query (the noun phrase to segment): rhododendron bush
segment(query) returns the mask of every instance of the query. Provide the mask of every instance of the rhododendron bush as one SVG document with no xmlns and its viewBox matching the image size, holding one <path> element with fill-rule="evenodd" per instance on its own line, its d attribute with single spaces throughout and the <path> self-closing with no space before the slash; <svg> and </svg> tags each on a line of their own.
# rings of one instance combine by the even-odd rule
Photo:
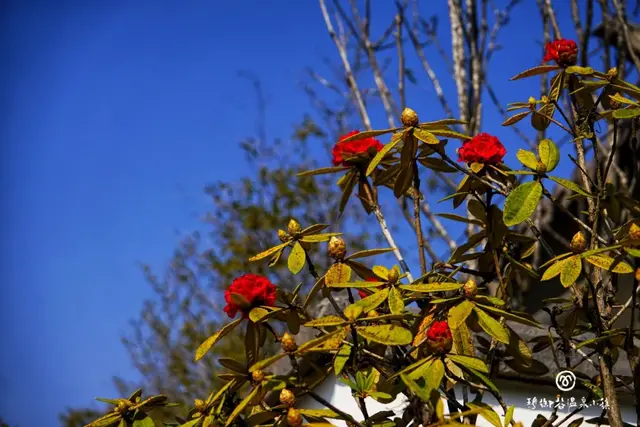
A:
<svg viewBox="0 0 640 427">
<path fill-rule="evenodd" d="M 633 327 L 612 329 L 613 322 L 624 310 L 637 311 L 635 304 L 617 304 L 606 290 L 625 274 L 637 285 L 640 275 L 632 266 L 640 255 L 640 202 L 614 190 L 605 182 L 616 151 L 615 141 L 606 161 L 592 173 L 584 168 L 585 148 L 597 146 L 599 123 L 637 122 L 640 115 L 640 88 L 619 78 L 615 68 L 604 72 L 577 65 L 577 44 L 570 39 L 548 42 L 542 64 L 521 72 L 513 80 L 548 74 L 551 88 L 545 97 L 513 103 L 508 110 L 515 113 L 501 125 L 510 126 L 527 118 L 534 129 L 542 131 L 552 126 L 566 132 L 577 149 L 578 159 L 561 156 L 557 141 L 542 138 L 534 151 L 510 148 L 516 145 L 485 132 L 469 136 L 459 131 L 460 119 L 431 117 L 422 122 L 423 113 L 406 108 L 400 118 L 402 127 L 380 130 L 353 131 L 341 137 L 327 156 L 333 164 L 301 175 L 335 174 L 341 198 L 336 210 L 342 213 L 349 202 L 359 204 L 387 242 L 387 246 L 352 252 L 332 224 L 300 224 L 294 218 L 273 233 L 273 246 L 250 260 L 272 266 L 285 262 L 298 286 L 290 293 L 267 277 L 241 272 L 224 293 L 226 325 L 202 343 L 193 356 L 198 360 L 211 356 L 212 346 L 239 334 L 244 337 L 245 356 L 222 360 L 224 386 L 196 400 L 175 426 L 273 426 L 330 425 L 333 420 L 345 420 L 349 426 L 474 425 L 479 416 L 498 427 L 519 424 L 518 410 L 506 404 L 495 382 L 500 358 L 514 358 L 516 370 L 533 364 L 538 350 L 549 346 L 566 355 L 583 349 L 599 356 L 600 379 L 595 382 L 580 373 L 580 366 L 570 367 L 593 396 L 605 397 L 609 404 L 607 416 L 612 426 L 621 419 L 617 397 L 620 387 L 635 388 L 634 382 L 614 377 L 613 361 L 624 354 L 637 357 Z M 439 202 L 449 209 L 467 206 L 469 217 L 447 212 L 441 216 L 474 227 L 446 262 L 427 262 L 419 203 L 426 190 L 420 179 L 428 169 L 448 174 L 458 188 Z M 555 204 L 551 189 L 562 185 L 587 207 L 583 220 L 569 213 L 577 233 L 562 253 L 554 253 L 531 218 L 544 197 Z M 512 309 L 510 294 L 518 285 L 516 272 L 527 275 L 539 285 L 565 287 L 572 296 L 547 300 L 548 312 L 569 314 L 571 323 L 553 327 L 554 337 L 529 314 Z M 380 198 L 384 192 L 396 198 L 409 197 L 414 203 L 415 252 L 420 262 L 420 271 L 411 270 L 392 235 Z M 139 391 L 127 399 L 106 400 L 116 408 L 89 426 L 153 426 L 147 412 L 170 403 L 161 395 L 143 398 Z M 360 412 L 347 414 L 313 391 L 328 376 L 336 376 L 351 388 Z M 409 403 L 401 417 L 389 412 L 372 413 L 367 407 L 367 397 L 386 404 L 402 394 Z M 541 330 L 534 344 L 523 340 L 514 330 L 516 323 Z M 333 261 L 325 272 L 316 269 L 310 253 L 322 251 Z M 324 354 L 326 363 L 317 363 L 310 373 L 301 370 L 301 360 L 313 354 Z M 555 173 L 560 163 L 579 170 L 579 180 L 568 180 Z M 312 306 L 325 299 L 335 312 L 315 318 Z M 315 330 L 314 338 L 305 342 L 296 338 L 302 326 Z M 453 386 L 462 386 L 472 397 L 461 404 Z M 501 404 L 498 413 L 482 401 L 489 394 Z M 384 254 L 395 256 L 396 263 L 382 266 L 378 260 Z M 539 425 L 559 425 L 557 411 Z M 508 165 L 504 156 L 513 149 L 519 162 Z M 304 403 L 314 399 L 325 409 L 308 409 Z M 287 373 L 274 373 L 273 366 L 288 363 Z M 267 352 L 266 342 L 279 343 L 278 352 Z M 569 94 L 570 108 L 557 102 L 563 94 Z M 475 344 L 479 335 L 490 345 L 485 349 Z M 341 294 L 349 301 L 345 308 L 336 299 Z M 587 331 L 594 335 L 590 339 L 575 338 Z"/>
</svg>

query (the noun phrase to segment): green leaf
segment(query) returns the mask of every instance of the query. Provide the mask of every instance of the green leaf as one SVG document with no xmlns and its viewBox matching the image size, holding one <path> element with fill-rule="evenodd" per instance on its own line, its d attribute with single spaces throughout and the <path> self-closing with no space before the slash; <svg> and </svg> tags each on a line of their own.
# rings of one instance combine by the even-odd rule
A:
<svg viewBox="0 0 640 427">
<path fill-rule="evenodd" d="M 377 153 L 375 157 L 371 161 L 368 166 L 366 172 L 366 176 L 370 176 L 373 171 L 375 170 L 378 165 L 383 159 L 399 142 L 403 140 L 404 132 L 398 132 L 392 136 L 391 141 L 383 147 L 383 149 Z"/>
<path fill-rule="evenodd" d="M 474 307 L 474 310 L 478 318 L 478 323 L 485 332 L 497 340 L 508 345 L 509 341 L 509 334 L 507 330 L 499 322 L 482 310 L 477 307 Z"/>
<path fill-rule="evenodd" d="M 249 259 L 250 262 L 256 261 L 267 257 L 282 249 L 286 246 L 289 245 L 289 242 L 285 242 L 269 249 L 254 256 Z"/>
<path fill-rule="evenodd" d="M 483 222 L 479 220 L 465 217 L 460 215 L 453 214 L 447 213 L 440 213 L 435 215 L 438 216 L 455 221 L 461 222 L 469 224 L 473 224 L 481 226 L 484 226 Z"/>
<path fill-rule="evenodd" d="M 538 328 L 540 328 L 540 324 L 531 316 L 525 313 L 519 312 L 508 312 L 500 308 L 482 305 L 482 310 L 494 313 L 508 320 Z"/>
<path fill-rule="evenodd" d="M 413 134 L 416 138 L 425 143 L 430 144 L 438 144 L 441 142 L 432 133 L 426 130 L 418 128 L 414 128 L 413 130 Z"/>
<path fill-rule="evenodd" d="M 481 359 L 474 357 L 462 355 L 449 354 L 451 355 L 446 356 L 455 363 L 484 373 L 489 373 L 488 367 L 486 365 Z"/>
<path fill-rule="evenodd" d="M 350 167 L 336 166 L 338 167 L 328 167 L 320 168 L 313 170 L 305 171 L 297 174 L 296 176 L 300 177 L 317 175 L 324 174 L 336 173 L 350 169 Z"/>
<path fill-rule="evenodd" d="M 455 131 L 447 129 L 434 129 L 430 131 L 433 135 L 443 137 L 450 138 L 454 138 L 462 140 L 467 140 L 471 139 L 471 137 Z"/>
<path fill-rule="evenodd" d="M 193 427 L 197 426 L 201 421 L 202 423 L 202 417 L 198 417 L 198 418 L 193 419 L 185 423 L 180 425 L 180 427 Z"/>
<path fill-rule="evenodd" d="M 302 415 L 317 418 L 341 418 L 337 413 L 330 409 L 298 409 Z"/>
<path fill-rule="evenodd" d="M 297 274 L 301 271 L 304 266 L 306 262 L 306 256 L 304 248 L 301 246 L 300 242 L 296 242 L 288 258 L 288 267 L 292 274 Z"/>
<path fill-rule="evenodd" d="M 412 341 L 412 335 L 410 331 L 400 326 L 394 325 L 369 325 L 371 326 L 357 327 L 356 332 L 367 340 L 387 345 L 409 345 Z"/>
<path fill-rule="evenodd" d="M 334 360 L 334 372 L 336 376 L 340 375 L 351 354 L 351 346 L 347 344 L 343 344 L 337 353 Z"/>
<path fill-rule="evenodd" d="M 226 335 L 236 327 L 244 318 L 239 318 L 224 326 L 219 331 L 215 333 L 202 343 L 196 351 L 195 360 L 196 362 L 203 357 L 211 348 L 217 341 Z"/>
<path fill-rule="evenodd" d="M 425 378 L 426 384 L 429 390 L 435 389 L 437 390 L 442 382 L 443 376 L 444 378 L 445 368 L 444 363 L 439 359 L 434 359 L 429 368 L 426 372 Z"/>
<path fill-rule="evenodd" d="M 389 294 L 388 299 L 389 308 L 392 314 L 403 314 L 405 305 L 400 291 L 397 287 L 393 286 L 390 290 Z"/>
<path fill-rule="evenodd" d="M 542 74 L 561 69 L 561 67 L 554 65 L 541 65 L 526 70 L 518 74 L 510 79 L 512 81 Z"/>
<path fill-rule="evenodd" d="M 509 227 L 519 224 L 530 218 L 534 212 L 538 204 L 542 194 L 542 185 L 537 180 L 532 182 L 521 184 L 512 191 L 506 199 L 504 207 L 504 223 Z"/>
<path fill-rule="evenodd" d="M 343 332 L 342 328 L 331 332 L 327 334 L 323 334 L 323 335 L 319 337 L 308 341 L 304 343 L 299 346 L 295 353 L 300 354 L 304 352 L 319 346 L 328 340 Z"/>
<path fill-rule="evenodd" d="M 145 417 L 141 419 L 137 419 L 133 421 L 133 427 L 155 427 L 155 424 L 152 418 L 148 416 Z"/>
<path fill-rule="evenodd" d="M 582 270 L 582 261 L 579 257 L 575 256 L 574 257 L 570 257 L 564 265 L 561 272 L 560 277 L 561 282 L 564 287 L 567 288 L 574 284 L 578 278 Z"/>
<path fill-rule="evenodd" d="M 332 265 L 327 272 L 325 276 L 325 284 L 330 287 L 338 283 L 343 283 L 347 282 L 351 279 L 352 269 L 346 264 L 338 262 Z"/>
<path fill-rule="evenodd" d="M 475 306 L 473 302 L 468 300 L 464 300 L 463 302 L 451 308 L 448 313 L 448 321 L 450 328 L 456 328 L 463 323 L 471 313 Z"/>
<path fill-rule="evenodd" d="M 389 129 L 379 130 L 375 130 L 363 131 L 351 136 L 347 138 L 342 139 L 338 142 L 347 142 L 375 137 L 393 132 L 402 129 L 400 128 L 391 128 Z"/>
<path fill-rule="evenodd" d="M 355 259 L 368 257 L 381 254 L 390 252 L 394 250 L 393 248 L 383 248 L 379 249 L 371 249 L 359 251 L 352 254 L 346 257 L 345 259 L 349 260 L 350 259 Z"/>
<path fill-rule="evenodd" d="M 445 162 L 443 160 L 429 157 L 419 157 L 418 160 L 422 165 L 437 172 L 452 173 L 458 170 L 450 166 Z"/>
<path fill-rule="evenodd" d="M 628 273 L 632 273 L 634 270 L 630 265 L 623 261 L 618 261 L 606 256 L 597 256 L 593 255 L 585 258 L 588 262 L 596 266 L 611 272 L 626 274 Z"/>
<path fill-rule="evenodd" d="M 559 163 L 560 155 L 559 149 L 555 143 L 549 139 L 545 139 L 540 142 L 538 148 L 538 152 L 541 162 L 545 165 L 547 173 L 553 171 Z"/>
<path fill-rule="evenodd" d="M 358 182 L 358 174 L 354 170 L 350 170 L 347 174 L 344 175 L 344 184 L 340 186 L 342 193 L 341 198 L 339 204 L 339 211 L 340 215 L 342 215 L 350 197 L 353 192 L 353 190 Z"/>
<path fill-rule="evenodd" d="M 332 283 L 329 287 L 336 288 L 354 288 L 358 289 L 363 288 L 375 288 L 385 284 L 385 282 L 371 282 L 360 281 L 356 282 L 344 282 Z"/>
<path fill-rule="evenodd" d="M 538 160 L 534 152 L 522 149 L 519 149 L 516 154 L 516 156 L 521 163 L 525 166 L 533 170 L 537 170 L 537 164 Z"/>
<path fill-rule="evenodd" d="M 230 358 L 219 358 L 218 361 L 222 366 L 232 371 L 239 373 L 246 374 L 246 366 L 242 363 L 234 359 Z"/>
<path fill-rule="evenodd" d="M 614 118 L 619 119 L 631 119 L 640 116 L 640 108 L 635 107 L 635 108 L 618 109 L 612 112 Z"/>
<path fill-rule="evenodd" d="M 226 421 L 225 426 L 226 427 L 232 424 L 233 422 L 244 410 L 258 393 L 261 387 L 256 387 L 251 390 L 251 392 L 234 408 L 233 412 L 229 416 Z"/>
<path fill-rule="evenodd" d="M 472 409 L 478 409 L 480 410 L 479 414 L 495 427 L 502 427 L 502 423 L 498 414 L 487 404 L 483 402 L 473 403 L 469 401 L 468 406 Z"/>
<path fill-rule="evenodd" d="M 587 197 L 593 197 L 592 195 L 583 189 L 577 184 L 572 181 L 565 179 L 557 177 L 552 176 L 548 176 L 548 178 L 560 185 L 577 193 Z"/>
<path fill-rule="evenodd" d="M 444 282 L 440 283 L 415 284 L 409 285 L 401 285 L 400 288 L 411 291 L 423 293 L 453 291 L 461 288 L 465 285 L 463 284 L 452 282 Z"/>
</svg>

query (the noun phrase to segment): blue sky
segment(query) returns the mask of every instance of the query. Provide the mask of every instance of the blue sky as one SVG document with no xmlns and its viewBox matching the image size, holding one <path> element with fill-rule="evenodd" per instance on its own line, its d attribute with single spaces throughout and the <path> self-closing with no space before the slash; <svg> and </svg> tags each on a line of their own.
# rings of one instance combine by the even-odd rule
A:
<svg viewBox="0 0 640 427">
<path fill-rule="evenodd" d="M 2 1 L 0 17 L 1 77 L 2 190 L 5 194 L 0 309 L 2 356 L 0 375 L 0 416 L 11 424 L 24 427 L 57 425 L 57 415 L 65 406 L 90 405 L 92 397 L 113 395 L 111 375 L 135 379 L 136 374 L 119 339 L 129 319 L 138 315 L 144 299 L 151 295 L 136 263 L 145 262 L 159 269 L 171 254 L 181 233 L 199 228 L 198 218 L 209 206 L 202 187 L 221 178 L 233 179 L 250 173 L 236 142 L 252 134 L 256 108 L 251 86 L 236 73 L 244 69 L 259 75 L 269 97 L 268 130 L 271 137 L 290 137 L 292 125 L 310 106 L 297 85 L 306 66 L 322 69 L 322 57 L 338 58 L 328 36 L 316 2 L 273 0 L 267 8 L 258 0 L 240 2 L 60 1 Z M 533 0 L 515 9 L 512 23 L 502 32 L 503 49 L 494 56 L 492 82 L 504 103 L 526 99 L 537 92 L 538 81 L 510 83 L 506 80 L 521 70 L 538 64 L 541 57 L 538 41 L 540 21 Z M 413 64 L 422 85 L 409 100 L 426 120 L 444 117 L 423 72 Z M 484 129 L 500 136 L 507 146 L 511 163 L 519 144 L 487 102 Z M 434 49 L 427 50 L 451 100 L 454 95 L 454 86 Z M 562 29 L 571 37 L 574 26 L 569 23 L 569 1 L 556 1 Z M 379 8 L 376 26 L 386 22 L 393 8 L 391 2 Z M 448 50 L 447 21 L 441 21 L 440 32 Z M 443 15 L 446 2 L 439 0 L 431 12 Z M 380 128 L 387 123 L 380 117 L 373 116 Z"/>
</svg>

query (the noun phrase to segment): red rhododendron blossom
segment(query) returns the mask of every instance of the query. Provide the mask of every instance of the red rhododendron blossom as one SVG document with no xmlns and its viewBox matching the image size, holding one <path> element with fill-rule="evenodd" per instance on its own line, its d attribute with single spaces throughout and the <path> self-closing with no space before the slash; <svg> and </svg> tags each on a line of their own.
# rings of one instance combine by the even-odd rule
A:
<svg viewBox="0 0 640 427">
<path fill-rule="evenodd" d="M 450 329 L 446 320 L 435 320 L 427 331 L 427 342 L 429 346 L 434 352 L 445 353 L 452 349 L 452 334 Z"/>
<path fill-rule="evenodd" d="M 545 47 L 545 55 L 542 62 L 555 61 L 560 66 L 565 67 L 575 65 L 577 61 L 578 46 L 574 40 L 560 39 L 550 42 L 548 42 Z"/>
<path fill-rule="evenodd" d="M 349 166 L 350 162 L 349 158 L 356 155 L 365 154 L 369 153 L 370 149 L 374 150 L 376 153 L 382 150 L 383 146 L 378 140 L 371 137 L 352 141 L 343 142 L 341 141 L 360 132 L 356 130 L 342 136 L 339 142 L 335 144 L 332 151 L 333 159 L 332 161 L 334 165 L 339 166 L 337 165 Z"/>
<path fill-rule="evenodd" d="M 266 277 L 252 274 L 246 274 L 236 278 L 225 292 L 225 299 L 227 304 L 224 310 L 230 318 L 234 318 L 239 310 L 246 317 L 251 308 L 259 306 L 273 306 L 276 301 L 276 286 L 267 279 Z M 242 295 L 251 305 L 249 308 L 243 308 L 232 301 L 231 293 Z"/>
<path fill-rule="evenodd" d="M 372 294 L 366 292 L 364 289 L 358 289 L 358 295 L 359 295 L 361 299 L 368 297 L 368 296 Z M 379 282 L 380 280 L 376 278 L 369 278 L 365 280 L 369 282 Z M 374 288 L 375 289 L 380 289 L 378 288 Z M 372 289 L 372 288 L 368 288 L 368 289 Z"/>
<path fill-rule="evenodd" d="M 485 133 L 481 133 L 469 140 L 465 141 L 458 151 L 460 162 L 491 164 L 497 164 L 501 163 L 503 158 L 506 153 L 506 149 L 497 137 Z"/>
</svg>

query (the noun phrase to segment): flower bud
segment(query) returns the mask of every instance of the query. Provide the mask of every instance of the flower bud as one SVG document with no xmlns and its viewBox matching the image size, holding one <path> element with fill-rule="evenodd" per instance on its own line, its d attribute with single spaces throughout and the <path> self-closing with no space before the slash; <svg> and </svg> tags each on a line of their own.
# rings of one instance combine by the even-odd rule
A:
<svg viewBox="0 0 640 427">
<path fill-rule="evenodd" d="M 618 76 L 618 72 L 617 67 L 612 67 L 614 68 L 609 69 L 606 74 L 608 79 L 612 79 L 617 77 Z"/>
<path fill-rule="evenodd" d="M 259 370 L 256 370 L 251 373 L 252 380 L 257 383 L 258 383 L 262 382 L 265 378 L 265 375 L 263 371 Z"/>
<path fill-rule="evenodd" d="M 465 296 L 469 298 L 476 296 L 478 292 L 478 288 L 476 283 L 473 279 L 469 279 L 465 284 L 463 287 L 463 291 Z"/>
<path fill-rule="evenodd" d="M 303 421 L 303 419 L 301 414 L 298 409 L 293 408 L 289 408 L 287 412 L 287 416 L 286 418 L 287 422 L 290 427 L 298 427 L 302 425 Z"/>
<path fill-rule="evenodd" d="M 544 95 L 541 97 L 541 101 L 543 104 L 547 104 L 549 103 L 549 99 L 548 96 Z"/>
<path fill-rule="evenodd" d="M 417 126 L 419 122 L 418 116 L 416 112 L 410 108 L 406 108 L 402 111 L 401 116 L 401 120 L 402 124 L 406 127 L 410 127 Z"/>
<path fill-rule="evenodd" d="M 282 349 L 286 352 L 294 352 L 297 348 L 297 344 L 294 337 L 289 333 L 285 332 L 281 339 L 281 343 Z"/>
<path fill-rule="evenodd" d="M 640 282 L 640 268 L 637 268 L 634 274 L 634 277 L 637 282 Z"/>
<path fill-rule="evenodd" d="M 295 219 L 291 218 L 288 224 L 288 234 L 293 235 L 301 231 L 301 226 Z"/>
<path fill-rule="evenodd" d="M 329 256 L 330 256 L 336 260 L 342 260 L 346 254 L 346 245 L 343 239 L 339 237 L 334 236 L 329 240 L 328 247 L 328 252 Z"/>
<path fill-rule="evenodd" d="M 278 236 L 281 242 L 283 242 L 283 243 L 289 240 L 290 237 L 288 233 L 281 229 L 279 229 L 278 232 Z"/>
<path fill-rule="evenodd" d="M 197 412 L 204 413 L 206 410 L 206 406 L 207 406 L 206 402 L 200 399 L 195 399 L 194 402 L 194 408 Z"/>
<path fill-rule="evenodd" d="M 523 423 L 521 422 L 515 422 L 514 427 L 524 427 Z"/>
<path fill-rule="evenodd" d="M 547 172 L 547 168 L 545 164 L 542 161 L 538 161 L 536 167 L 536 173 L 541 174 L 543 174 Z"/>
<path fill-rule="evenodd" d="M 570 243 L 570 248 L 575 252 L 581 252 L 585 250 L 587 246 L 586 238 L 585 238 L 584 234 L 580 231 L 573 236 L 573 237 Z"/>
<path fill-rule="evenodd" d="M 536 100 L 532 95 L 528 100 L 529 107 L 531 110 L 535 110 L 537 101 Z"/>
<path fill-rule="evenodd" d="M 121 399 L 118 404 L 116 408 L 116 411 L 121 414 L 124 415 L 129 409 L 133 404 L 129 401 L 125 399 Z"/>
<path fill-rule="evenodd" d="M 398 281 L 399 277 L 399 270 L 395 267 L 391 269 L 388 274 L 388 279 L 390 283 L 394 283 Z"/>
<path fill-rule="evenodd" d="M 640 240 L 640 226 L 639 226 L 634 223 L 632 223 L 629 230 L 628 235 L 629 238 L 633 240 Z"/>
<path fill-rule="evenodd" d="M 296 399 L 294 393 L 289 390 L 285 388 L 281 392 L 279 398 L 281 404 L 285 405 L 290 407 L 295 405 Z"/>
<path fill-rule="evenodd" d="M 380 316 L 380 313 L 375 310 L 370 310 L 372 311 L 367 312 L 366 316 L 369 318 L 372 318 Z"/>
<path fill-rule="evenodd" d="M 618 109 L 622 107 L 622 104 L 618 101 L 609 96 L 610 101 L 610 105 L 611 109 Z M 622 95 L 618 92 L 614 95 L 619 96 L 621 96 Z"/>
</svg>

